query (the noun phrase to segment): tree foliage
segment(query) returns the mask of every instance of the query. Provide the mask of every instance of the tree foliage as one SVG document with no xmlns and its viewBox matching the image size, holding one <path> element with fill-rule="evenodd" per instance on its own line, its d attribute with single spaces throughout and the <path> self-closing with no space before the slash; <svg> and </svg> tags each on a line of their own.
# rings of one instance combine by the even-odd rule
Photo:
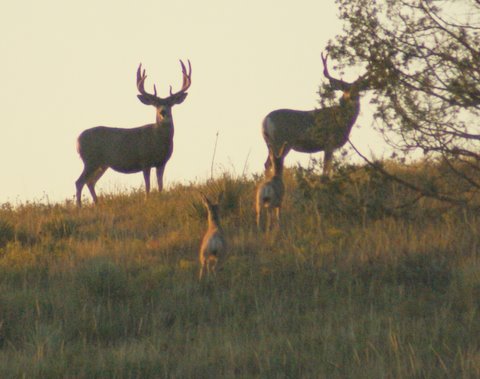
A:
<svg viewBox="0 0 480 379">
<path fill-rule="evenodd" d="M 337 0 L 340 18 L 345 22 L 343 32 L 330 42 L 328 48 L 331 57 L 341 62 L 340 68 L 346 65 L 361 65 L 368 71 L 375 90 L 371 100 L 374 110 L 375 127 L 384 135 L 387 142 L 405 155 L 419 149 L 428 157 L 435 157 L 451 170 L 463 184 L 462 193 L 454 195 L 459 199 L 468 200 L 468 195 L 479 190 L 480 154 L 479 150 L 480 128 L 480 0 Z"/>
</svg>

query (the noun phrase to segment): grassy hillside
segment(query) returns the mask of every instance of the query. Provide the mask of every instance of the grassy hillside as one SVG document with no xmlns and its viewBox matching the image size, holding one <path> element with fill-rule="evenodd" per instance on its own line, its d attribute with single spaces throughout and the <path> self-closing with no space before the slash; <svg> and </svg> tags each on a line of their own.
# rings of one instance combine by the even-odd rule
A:
<svg viewBox="0 0 480 379">
<path fill-rule="evenodd" d="M 141 191 L 102 196 L 100 206 L 77 209 L 72 203 L 3 205 L 0 211 L 0 378 L 216 378 L 480 378 L 480 265 L 479 256 L 480 216 L 477 211 L 455 208 L 419 196 L 363 167 L 346 167 L 331 181 L 323 184 L 312 170 L 289 169 L 286 173 L 287 188 L 282 232 L 267 237 L 257 234 L 254 224 L 254 179 L 223 177 L 212 182 L 175 187 L 161 194 L 155 193 L 146 201 Z M 223 222 L 230 246 L 226 261 L 215 279 L 198 282 L 198 248 L 206 226 L 206 216 L 197 190 L 212 194 L 224 189 Z M 429 167 L 394 168 L 414 181 L 424 181 Z"/>
</svg>

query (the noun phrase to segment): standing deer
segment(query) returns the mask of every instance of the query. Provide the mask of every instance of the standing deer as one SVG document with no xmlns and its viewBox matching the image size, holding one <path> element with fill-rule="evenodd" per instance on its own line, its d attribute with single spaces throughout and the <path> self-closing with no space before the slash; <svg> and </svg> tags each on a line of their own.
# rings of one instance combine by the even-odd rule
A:
<svg viewBox="0 0 480 379">
<path fill-rule="evenodd" d="M 170 85 L 170 96 L 164 99 L 157 96 L 156 86 L 154 84 L 154 94 L 147 93 L 144 88 L 144 84 L 146 77 L 145 71 L 140 63 L 137 72 L 137 86 L 139 93 L 138 97 L 141 102 L 147 105 L 153 105 L 156 109 L 156 123 L 128 129 L 99 126 L 83 131 L 77 139 L 77 149 L 84 164 L 84 169 L 76 183 L 77 206 L 81 206 L 81 196 L 83 187 L 86 183 L 95 204 L 97 201 L 97 196 L 95 192 L 95 184 L 105 172 L 109 168 L 122 173 L 134 173 L 142 171 L 145 180 L 146 194 L 150 193 L 150 172 L 152 167 L 156 167 L 156 172 L 159 192 L 163 189 L 163 176 L 165 167 L 173 151 L 174 126 L 172 116 L 172 107 L 183 102 L 187 95 L 187 91 L 191 84 L 191 64 L 188 60 L 188 74 L 184 63 L 180 61 L 183 78 L 183 84 L 180 91 L 173 93 Z"/>
<path fill-rule="evenodd" d="M 273 174 L 271 178 L 261 183 L 257 190 L 256 205 L 256 219 L 257 227 L 260 231 L 262 229 L 268 232 L 273 226 L 273 215 L 275 212 L 276 225 L 280 228 L 280 219 L 281 207 L 284 195 L 283 170 L 283 164 L 287 143 L 284 143 L 277 154 L 269 146 L 269 159 L 273 168 Z M 266 219 L 262 221 L 265 217 L 261 217 L 266 210 Z"/>
<path fill-rule="evenodd" d="M 199 258 L 201 266 L 199 276 L 199 280 L 201 280 L 205 272 L 215 274 L 218 261 L 225 255 L 226 249 L 226 243 L 223 230 L 220 224 L 219 207 L 219 203 L 221 202 L 223 195 L 223 191 L 218 197 L 217 202 L 213 203 L 208 197 L 202 194 L 202 199 L 208 213 L 208 228 L 203 238 L 200 249 Z"/>
<path fill-rule="evenodd" d="M 329 81 L 332 89 L 343 91 L 343 94 L 338 105 L 309 111 L 304 111 L 285 109 L 276 110 L 268 114 L 263 121 L 262 132 L 265 141 L 268 147 L 277 152 L 282 143 L 287 142 L 289 147 L 283 151 L 283 158 L 287 155 L 290 149 L 300 152 L 309 153 L 324 151 L 324 161 L 323 174 L 329 176 L 331 172 L 331 164 L 334 150 L 338 149 L 347 142 L 351 129 L 357 118 L 360 108 L 360 92 L 369 89 L 368 73 L 361 76 L 354 82 L 350 83 L 331 77 L 328 71 L 327 64 L 328 53 L 324 58 L 323 52 L 321 56 L 324 69 L 323 74 Z M 268 156 L 264 166 L 267 171 L 271 168 L 271 160 Z"/>
</svg>

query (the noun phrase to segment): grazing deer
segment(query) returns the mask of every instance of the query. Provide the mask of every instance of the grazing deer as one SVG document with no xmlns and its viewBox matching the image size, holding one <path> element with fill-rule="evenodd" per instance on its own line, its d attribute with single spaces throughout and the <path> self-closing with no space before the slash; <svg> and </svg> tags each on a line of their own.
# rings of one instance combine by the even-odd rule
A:
<svg viewBox="0 0 480 379">
<path fill-rule="evenodd" d="M 147 93 L 144 88 L 144 84 L 146 77 L 145 71 L 140 63 L 137 72 L 137 86 L 139 93 L 138 97 L 141 102 L 147 105 L 153 105 L 156 109 L 156 123 L 129 129 L 115 128 L 100 126 L 88 129 L 81 133 L 77 141 L 77 149 L 84 164 L 84 169 L 76 183 L 77 206 L 81 206 L 81 197 L 83 186 L 86 184 L 92 196 L 94 203 L 97 203 L 97 196 L 95 192 L 95 184 L 105 172 L 109 168 L 122 173 L 134 173 L 142 171 L 144 177 L 147 196 L 150 191 L 150 172 L 152 167 L 156 167 L 156 172 L 159 192 L 163 189 L 163 175 L 166 164 L 171 156 L 173 151 L 174 126 L 172 116 L 172 107 L 183 102 L 187 95 L 187 91 L 191 84 L 191 68 L 190 61 L 187 62 L 189 67 L 188 74 L 184 63 L 180 61 L 183 78 L 183 84 L 180 91 L 173 93 L 170 85 L 170 96 L 164 99 L 157 96 L 156 86 L 154 84 L 154 94 Z"/>
<path fill-rule="evenodd" d="M 261 183 L 257 190 L 256 207 L 256 218 L 257 228 L 260 230 L 265 230 L 268 232 L 273 226 L 273 213 L 275 212 L 276 225 L 280 228 L 280 219 L 281 207 L 284 194 L 283 171 L 283 164 L 285 151 L 287 148 L 287 143 L 285 142 L 280 149 L 278 153 L 274 153 L 273 149 L 269 148 L 269 159 L 273 168 L 273 174 L 271 178 Z M 264 221 L 262 221 L 265 217 L 262 217 L 264 210 L 266 210 L 266 224 L 264 228 Z"/>
<path fill-rule="evenodd" d="M 223 191 L 218 197 L 217 202 L 213 203 L 208 197 L 202 194 L 202 199 L 208 213 L 208 228 L 204 236 L 201 244 L 199 257 L 201 266 L 199 276 L 200 281 L 205 274 L 205 270 L 209 275 L 211 271 L 215 275 L 218 261 L 225 255 L 226 249 L 226 243 L 223 230 L 220 224 L 219 208 L 223 195 Z"/>
<path fill-rule="evenodd" d="M 331 172 L 331 164 L 334 150 L 338 149 L 347 142 L 351 129 L 355 122 L 359 113 L 360 107 L 359 97 L 361 92 L 369 89 L 368 73 L 361 76 L 354 82 L 350 83 L 331 77 L 328 71 L 327 64 L 328 53 L 325 57 L 321 54 L 324 69 L 323 74 L 329 81 L 332 89 L 343 91 L 343 95 L 338 105 L 309 111 L 304 111 L 285 109 L 276 110 L 268 114 L 263 121 L 262 132 L 265 141 L 268 147 L 276 152 L 284 141 L 288 142 L 288 148 L 283 151 L 284 158 L 291 148 L 295 151 L 309 153 L 324 151 L 324 161 L 323 174 L 329 176 Z M 270 155 L 265 163 L 265 170 L 269 170 L 271 166 Z"/>
</svg>

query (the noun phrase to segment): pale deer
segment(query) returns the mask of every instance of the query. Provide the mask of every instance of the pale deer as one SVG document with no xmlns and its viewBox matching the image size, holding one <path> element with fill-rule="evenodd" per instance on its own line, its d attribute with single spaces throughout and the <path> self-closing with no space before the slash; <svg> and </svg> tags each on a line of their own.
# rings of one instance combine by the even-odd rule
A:
<svg viewBox="0 0 480 379">
<path fill-rule="evenodd" d="M 256 221 L 258 230 L 266 230 L 268 233 L 273 227 L 273 218 L 275 218 L 276 227 L 280 227 L 280 216 L 282 203 L 285 190 L 283 180 L 283 169 L 284 153 L 287 148 L 287 143 L 284 143 L 278 152 L 276 154 L 273 149 L 269 148 L 269 157 L 273 170 L 273 175 L 258 186 L 256 197 Z M 265 211 L 267 215 L 263 215 Z"/>
<path fill-rule="evenodd" d="M 224 259 L 227 247 L 223 230 L 220 223 L 220 205 L 223 195 L 223 191 L 218 197 L 217 201 L 213 202 L 206 196 L 202 193 L 202 199 L 208 213 L 208 228 L 202 240 L 199 256 L 200 264 L 199 280 L 201 280 L 206 272 L 215 274 L 218 261 Z"/>
<path fill-rule="evenodd" d="M 188 61 L 188 73 L 184 63 L 180 61 L 183 78 L 182 88 L 174 94 L 170 85 L 170 96 L 163 98 L 158 97 L 155 84 L 153 94 L 147 93 L 144 88 L 144 84 L 146 77 L 145 71 L 140 63 L 137 72 L 137 88 L 139 92 L 138 98 L 143 104 L 155 106 L 156 110 L 156 123 L 128 129 L 99 126 L 83 131 L 77 139 L 77 149 L 84 164 L 84 169 L 76 183 L 77 206 L 81 206 L 81 196 L 83 187 L 86 183 L 95 204 L 97 201 L 97 196 L 95 192 L 95 184 L 105 172 L 109 168 L 122 173 L 134 173 L 142 171 L 145 183 L 146 194 L 150 193 L 150 172 L 152 167 L 156 167 L 156 172 L 159 192 L 163 189 L 163 176 L 165 167 L 173 151 L 174 124 L 172 117 L 172 107 L 183 102 L 187 95 L 187 90 L 191 84 L 191 68 L 190 61 Z"/>
<path fill-rule="evenodd" d="M 284 109 L 275 110 L 267 115 L 263 121 L 262 130 L 263 137 L 269 149 L 277 152 L 283 142 L 287 141 L 288 147 L 282 152 L 284 158 L 290 150 L 307 153 L 324 152 L 324 159 L 323 174 L 330 177 L 333 154 L 335 150 L 341 147 L 347 142 L 351 130 L 357 118 L 360 108 L 360 93 L 369 89 L 368 73 L 361 76 L 354 82 L 350 83 L 331 77 L 328 71 L 327 64 L 328 53 L 325 57 L 322 53 L 321 57 L 324 68 L 324 76 L 328 79 L 333 90 L 341 90 L 343 94 L 338 105 L 307 111 Z M 269 156 L 264 166 L 267 171 L 271 168 Z"/>
</svg>

